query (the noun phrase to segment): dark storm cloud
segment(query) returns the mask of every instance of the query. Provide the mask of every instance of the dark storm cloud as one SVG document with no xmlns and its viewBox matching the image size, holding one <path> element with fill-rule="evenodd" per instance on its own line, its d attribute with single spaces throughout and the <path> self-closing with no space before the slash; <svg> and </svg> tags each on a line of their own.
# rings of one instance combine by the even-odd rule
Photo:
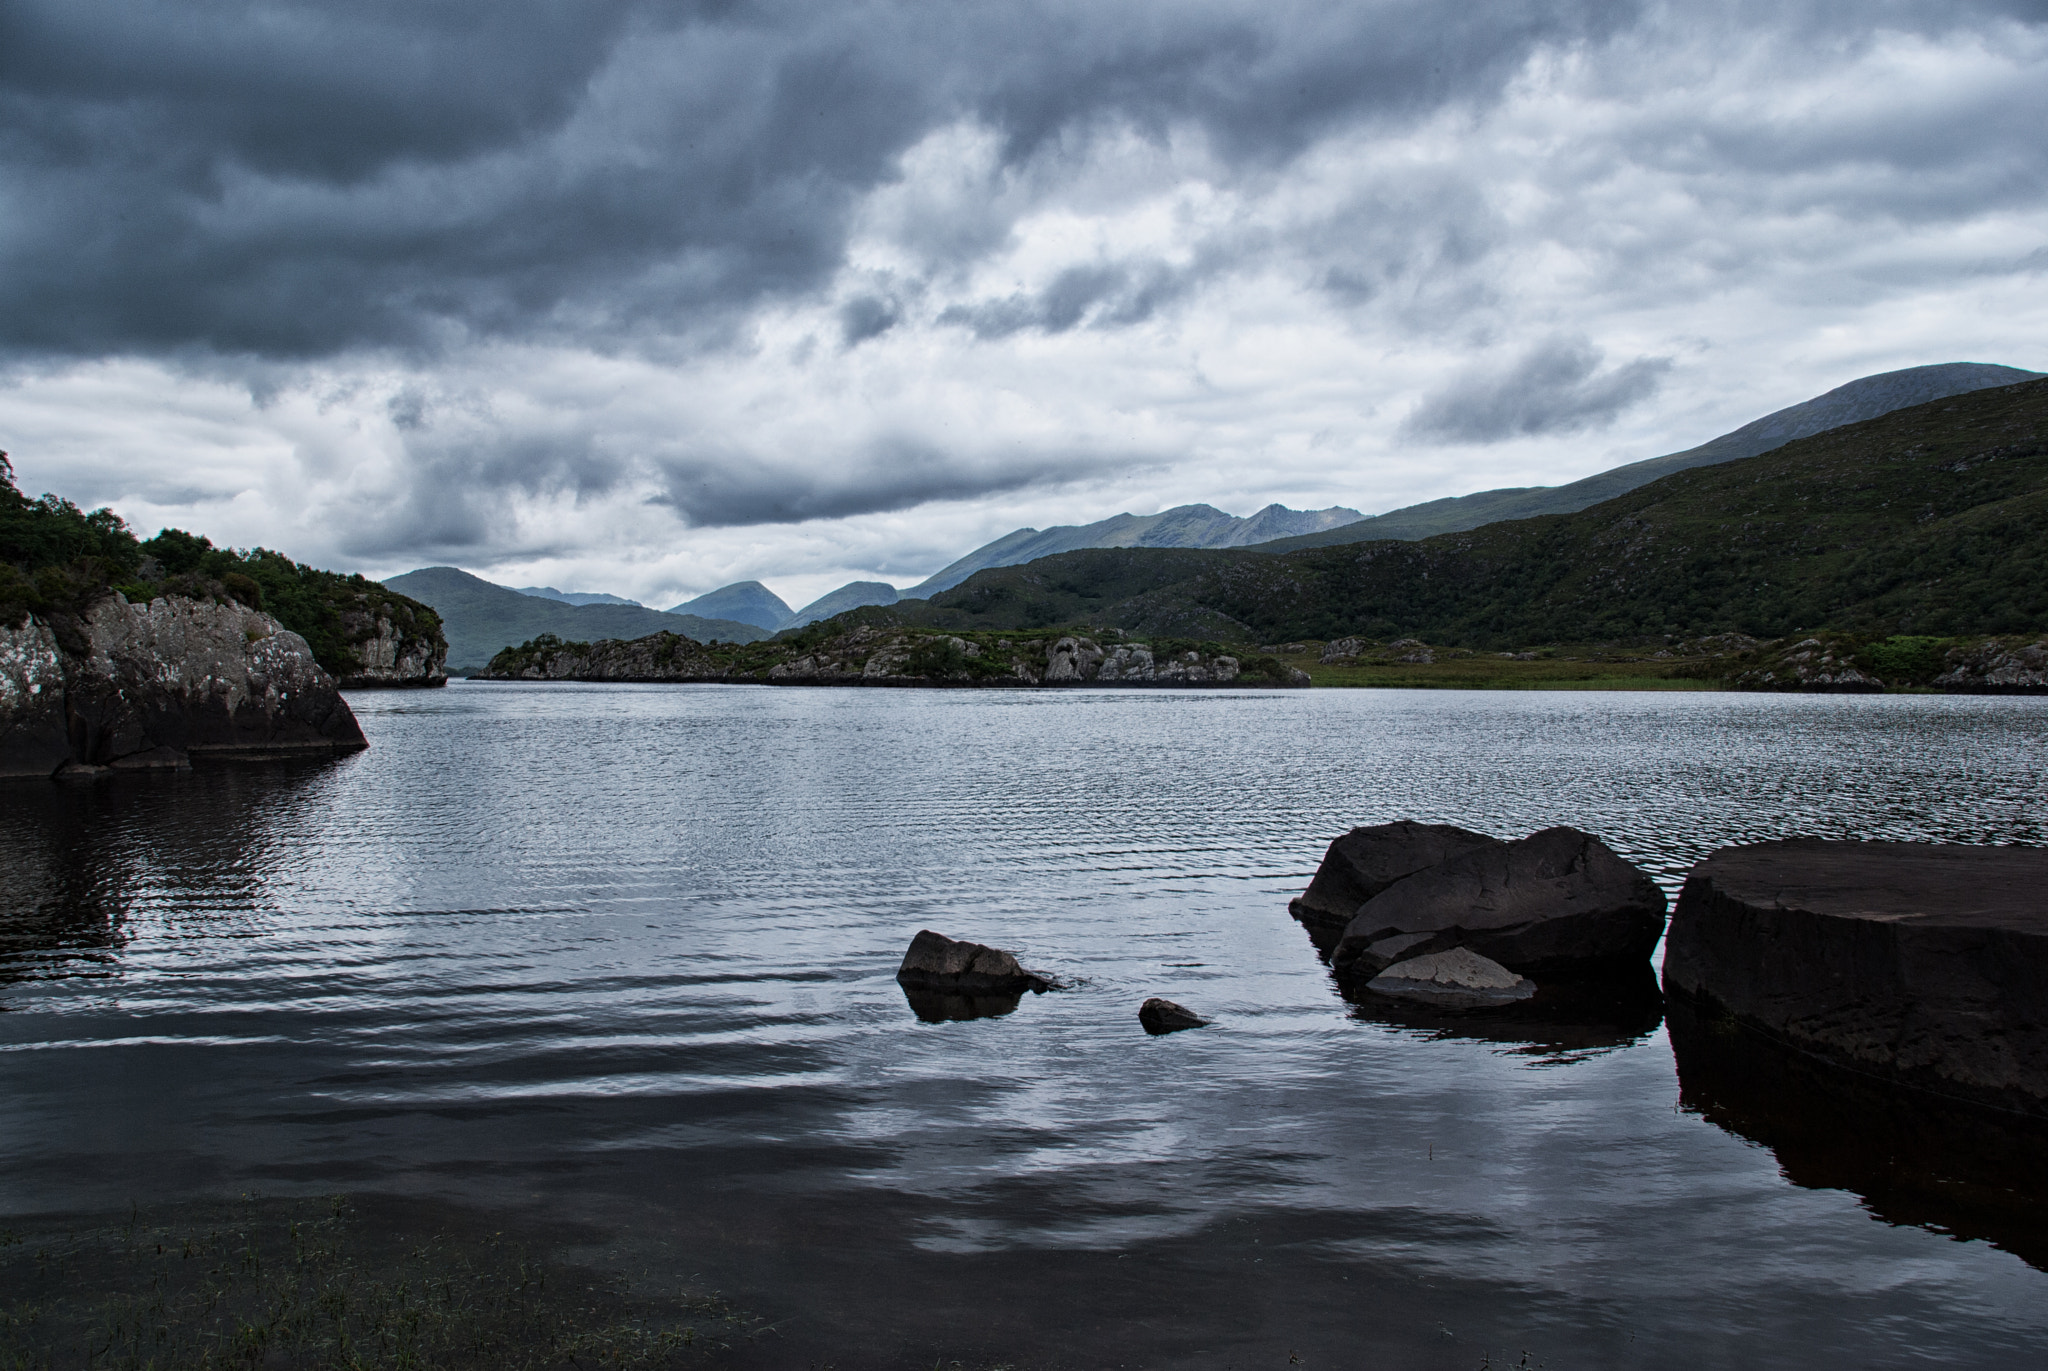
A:
<svg viewBox="0 0 2048 1371">
<path fill-rule="evenodd" d="M 1671 364 L 1668 358 L 1643 357 L 1603 372 L 1598 369 L 1602 353 L 1584 338 L 1550 338 L 1535 345 L 1504 370 L 1472 372 L 1455 379 L 1442 390 L 1425 398 L 1403 424 L 1403 436 L 1421 441 L 1482 443 L 1597 427 L 1612 421 L 1620 412 L 1654 393 Z"/>
<path fill-rule="evenodd" d="M 1537 45 L 1601 37 L 1634 13 L 1632 3 L 1586 0 L 1445 6 L 1412 0 L 1290 12 L 1250 5 L 909 4 L 506 0 L 335 0 L 324 4 L 222 0 L 13 0 L 0 10 L 0 177 L 13 211 L 0 235 L 0 344 L 20 355 L 211 349 L 291 358 L 388 343 L 428 348 L 453 336 L 535 337 L 700 326 L 705 315 L 815 288 L 840 265 L 853 202 L 892 175 L 895 157 L 936 126 L 976 118 L 1000 133 L 1013 163 L 1067 155 L 1101 128 L 1199 126 L 1225 158 L 1269 168 L 1333 127 L 1491 95 Z M 1048 298 L 1033 319 L 1055 329 L 1072 303 Z M 1142 299 L 1115 317 L 1143 318 Z"/>
</svg>

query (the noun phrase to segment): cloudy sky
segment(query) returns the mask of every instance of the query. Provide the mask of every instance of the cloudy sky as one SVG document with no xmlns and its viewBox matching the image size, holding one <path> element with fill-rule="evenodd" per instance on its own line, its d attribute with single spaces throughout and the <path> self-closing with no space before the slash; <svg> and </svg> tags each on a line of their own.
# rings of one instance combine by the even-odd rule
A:
<svg viewBox="0 0 2048 1371">
<path fill-rule="evenodd" d="M 1213 0 L 812 0 L 0 0 L 0 436 L 26 488 L 114 506 L 145 534 L 167 523 L 372 576 L 445 562 L 509 583 L 610 590 L 662 606 L 735 579 L 760 578 L 795 603 L 857 576 L 908 584 L 1001 532 L 1203 500 L 1242 515 L 1270 502 L 1378 510 L 1490 486 L 1554 483 L 1689 445 L 1865 373 L 1956 359 L 2048 368 L 2048 3 L 1659 3 Z"/>
</svg>

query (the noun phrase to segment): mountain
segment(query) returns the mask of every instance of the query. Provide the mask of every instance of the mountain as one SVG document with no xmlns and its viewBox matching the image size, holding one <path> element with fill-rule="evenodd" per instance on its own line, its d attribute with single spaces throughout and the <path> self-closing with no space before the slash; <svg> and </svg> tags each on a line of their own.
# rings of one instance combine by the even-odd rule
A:
<svg viewBox="0 0 2048 1371">
<path fill-rule="evenodd" d="M 850 582 L 792 613 L 783 628 L 798 628 L 860 607 L 893 605 L 902 597 L 894 586 L 880 582 Z"/>
<path fill-rule="evenodd" d="M 2036 632 L 2048 627 L 2048 379 L 1957 394 L 1787 443 L 1762 455 L 1677 471 L 1584 511 L 1503 522 L 1419 540 L 1385 540 L 1288 552 L 1119 549 L 1071 552 L 1023 566 L 987 570 L 924 603 L 909 601 L 888 612 L 904 623 L 943 628 L 1002 628 L 1094 623 L 1140 633 L 1252 640 L 1420 637 L 1431 642 L 1493 648 L 1737 632 L 1763 637 L 1826 629 L 1865 634 L 1939 635 Z"/>
<path fill-rule="evenodd" d="M 672 614 L 694 614 L 702 617 L 732 620 L 753 625 L 773 632 L 787 625 L 794 613 L 785 602 L 758 581 L 745 581 L 725 586 L 673 607 L 668 612 Z"/>
<path fill-rule="evenodd" d="M 604 604 L 640 607 L 640 602 L 605 593 L 591 592 L 564 592 L 552 587 L 524 587 L 515 589 L 520 594 L 553 600 L 575 606 L 594 604 Z"/>
<path fill-rule="evenodd" d="M 1151 516 L 1118 515 L 1086 526 L 1059 526 L 1043 530 L 1021 528 L 969 553 L 903 594 L 920 599 L 953 587 L 982 569 L 1020 564 L 1063 552 L 1090 547 L 1236 547 L 1317 532 L 1362 520 L 1361 512 L 1343 507 L 1298 512 L 1275 503 L 1246 518 L 1236 517 L 1202 503 L 1176 507 Z"/>
<path fill-rule="evenodd" d="M 1814 398 L 1772 413 L 1689 450 L 1627 464 L 1562 486 L 1496 489 L 1409 506 L 1333 529 L 1265 543 L 1263 551 L 1280 552 L 1378 539 L 1418 539 L 1501 521 L 1582 510 L 1678 471 L 1755 456 L 1794 440 L 1934 400 L 2036 378 L 2040 374 L 1995 364 L 1953 363 L 1917 367 L 1859 378 Z"/>
<path fill-rule="evenodd" d="M 482 669 L 499 650 L 549 633 L 566 641 L 593 641 L 605 638 L 635 638 L 662 631 L 678 632 L 701 641 L 753 642 L 771 636 L 752 624 L 668 613 L 627 604 L 573 605 L 504 587 L 450 567 L 430 567 L 386 579 L 383 585 L 435 609 L 448 642 L 450 671 Z"/>
</svg>

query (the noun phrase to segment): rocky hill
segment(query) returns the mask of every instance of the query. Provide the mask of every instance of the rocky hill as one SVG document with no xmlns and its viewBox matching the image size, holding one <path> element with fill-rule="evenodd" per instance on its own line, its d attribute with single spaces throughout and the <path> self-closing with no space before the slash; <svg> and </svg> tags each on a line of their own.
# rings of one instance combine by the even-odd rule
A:
<svg viewBox="0 0 2048 1371">
<path fill-rule="evenodd" d="M 141 542 L 111 510 L 84 511 L 52 494 L 32 500 L 19 492 L 4 454 L 0 454 L 0 623 L 18 627 L 29 614 L 61 632 L 115 592 L 138 605 L 166 596 L 242 606 L 268 615 L 307 643 L 319 667 L 348 687 L 384 685 L 437 685 L 445 682 L 446 647 L 438 616 L 427 606 L 363 578 L 306 567 L 267 549 L 236 550 L 216 548 L 207 538 L 171 528 Z"/>
<path fill-rule="evenodd" d="M 107 509 L 86 512 L 52 495 L 32 501 L 19 492 L 0 454 L 0 778 L 184 767 L 205 753 L 329 753 L 367 745 L 335 679 L 337 671 L 425 677 L 440 667 L 439 633 L 430 612 L 358 580 L 301 568 L 272 552 L 229 553 L 172 529 L 143 544 Z M 284 621 L 289 616 L 321 636 L 318 645 Z"/>
</svg>

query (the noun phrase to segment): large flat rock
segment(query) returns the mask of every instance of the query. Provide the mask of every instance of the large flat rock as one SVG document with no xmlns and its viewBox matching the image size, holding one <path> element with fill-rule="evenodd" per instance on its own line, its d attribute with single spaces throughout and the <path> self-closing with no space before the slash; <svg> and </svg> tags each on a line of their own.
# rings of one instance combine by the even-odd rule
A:
<svg viewBox="0 0 2048 1371">
<path fill-rule="evenodd" d="M 1673 918 L 1664 966 L 1665 988 L 1823 1060 L 1897 1084 L 2028 1114 L 2048 1116 L 2048 849 L 1796 840 L 1721 849 L 1692 869 Z"/>
</svg>

